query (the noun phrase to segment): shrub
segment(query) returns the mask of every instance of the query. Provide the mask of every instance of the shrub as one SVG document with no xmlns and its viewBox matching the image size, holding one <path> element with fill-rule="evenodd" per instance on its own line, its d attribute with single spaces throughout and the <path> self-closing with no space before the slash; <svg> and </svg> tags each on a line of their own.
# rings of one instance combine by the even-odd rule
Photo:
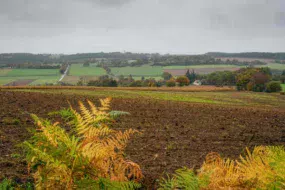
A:
<svg viewBox="0 0 285 190">
<path fill-rule="evenodd" d="M 28 150 L 27 159 L 31 168 L 35 169 L 33 176 L 35 180 L 35 186 L 39 189 L 86 189 L 87 187 L 91 189 L 135 189 L 141 186 L 137 183 L 142 177 L 140 166 L 131 161 L 125 159 L 124 152 L 129 136 L 137 131 L 130 129 L 124 132 L 112 130 L 108 126 L 114 121 L 112 115 L 117 116 L 121 114 L 120 112 L 110 113 L 110 99 L 100 100 L 102 107 L 96 107 L 92 102 L 88 101 L 90 109 L 87 109 L 82 102 L 78 102 L 81 113 L 76 112 L 70 105 L 70 109 L 74 116 L 71 118 L 72 130 L 69 132 L 65 131 L 57 122 L 53 124 L 46 120 L 40 119 L 36 115 L 32 115 L 38 127 L 32 139 L 29 141 L 24 142 L 24 147 Z M 70 113 L 67 114 L 68 110 L 61 113 L 70 117 Z"/>
<path fill-rule="evenodd" d="M 132 82 L 128 85 L 131 87 L 142 87 L 143 85 L 141 80 L 137 80 Z"/>
<path fill-rule="evenodd" d="M 188 86 L 190 84 L 190 80 L 185 76 L 179 76 L 178 78 L 177 76 L 176 82 L 178 82 L 179 86 Z"/>
<path fill-rule="evenodd" d="M 247 156 L 240 156 L 240 160 L 238 161 L 227 159 L 222 159 L 218 153 L 211 153 L 207 155 L 205 161 L 196 176 L 192 169 L 185 168 L 177 170 L 172 178 L 162 179 L 160 183 L 161 190 L 184 189 L 236 189 L 285 189 L 285 172 L 284 168 L 285 160 L 285 153 L 283 145 L 279 147 L 267 146 L 269 147 L 259 146 L 254 148 L 252 153 L 246 148 Z"/>
<path fill-rule="evenodd" d="M 253 91 L 254 83 L 252 82 L 248 82 L 250 83 L 247 83 L 246 87 L 247 91 Z"/>
<path fill-rule="evenodd" d="M 92 80 L 87 83 L 87 86 L 91 86 L 106 87 L 116 87 L 118 86 L 117 81 L 111 78 L 104 78 L 102 79 L 96 80 Z"/>
<path fill-rule="evenodd" d="M 83 63 L 83 67 L 89 67 L 90 65 L 90 63 L 88 61 Z"/>
<path fill-rule="evenodd" d="M 278 81 L 270 81 L 272 82 L 268 82 L 266 85 L 266 91 L 269 92 L 278 92 L 282 91 L 282 87 L 280 82 Z"/>
<path fill-rule="evenodd" d="M 176 84 L 175 80 L 171 79 L 167 81 L 166 82 L 166 86 L 168 87 L 172 87 L 176 86 Z"/>
<path fill-rule="evenodd" d="M 239 70 L 238 69 L 236 76 L 236 81 L 237 89 L 240 90 L 247 90 L 247 84 L 251 82 L 253 85 L 250 85 L 250 87 L 252 86 L 252 91 L 258 91 L 260 92 L 265 90 L 265 85 L 271 78 L 271 72 L 269 68 L 243 68 Z"/>
<path fill-rule="evenodd" d="M 170 80 L 172 78 L 172 74 L 168 72 L 163 72 L 162 77 L 164 80 Z"/>
</svg>

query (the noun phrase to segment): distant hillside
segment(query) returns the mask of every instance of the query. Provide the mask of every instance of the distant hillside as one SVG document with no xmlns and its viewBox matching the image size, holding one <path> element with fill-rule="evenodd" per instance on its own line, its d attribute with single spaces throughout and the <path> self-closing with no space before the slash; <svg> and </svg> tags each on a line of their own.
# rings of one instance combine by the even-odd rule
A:
<svg viewBox="0 0 285 190">
<path fill-rule="evenodd" d="M 234 53 L 212 52 L 201 55 L 174 55 L 166 54 L 164 55 L 156 53 L 149 53 L 111 52 L 109 53 L 99 52 L 97 53 L 88 53 L 68 54 L 70 55 L 62 54 L 42 54 L 20 53 L 8 53 L 0 54 L 0 67 L 5 65 L 8 66 L 26 63 L 40 64 L 61 63 L 82 63 L 87 62 L 91 63 L 98 62 L 105 64 L 105 61 L 112 64 L 107 66 L 117 66 L 119 67 L 124 66 L 135 65 L 139 65 L 148 64 L 150 61 L 154 65 L 162 66 L 175 65 L 186 65 L 217 64 L 227 64 L 242 65 L 263 64 L 261 63 L 254 63 L 257 61 L 255 59 L 260 59 L 259 61 L 264 62 L 262 59 L 281 60 L 285 60 L 285 53 L 260 53 L 256 52 Z M 255 60 L 225 60 L 223 59 L 219 60 L 215 58 L 242 58 L 253 59 Z"/>
<path fill-rule="evenodd" d="M 278 53 L 260 52 L 249 52 L 237 53 L 233 53 L 215 52 L 209 52 L 205 54 L 210 56 L 217 57 L 225 57 L 242 58 L 247 58 L 264 59 L 268 59 L 281 60 L 285 60 L 285 53 L 283 52 Z"/>
<path fill-rule="evenodd" d="M 27 62 L 38 63 L 52 63 L 75 62 L 79 62 L 83 63 L 85 61 L 94 59 L 123 59 L 127 60 L 132 59 L 147 59 L 152 56 L 159 56 L 159 54 L 152 54 L 130 53 L 128 52 L 124 53 L 116 52 L 106 53 L 101 52 L 97 53 L 88 53 L 72 54 L 68 55 L 58 54 L 42 54 L 20 53 L 8 53 L 0 54 L 0 64 L 19 64 Z"/>
</svg>

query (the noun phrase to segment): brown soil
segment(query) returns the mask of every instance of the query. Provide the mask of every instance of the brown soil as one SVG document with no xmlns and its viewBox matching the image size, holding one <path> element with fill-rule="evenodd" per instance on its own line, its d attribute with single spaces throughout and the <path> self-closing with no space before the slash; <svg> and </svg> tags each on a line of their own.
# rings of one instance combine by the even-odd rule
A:
<svg viewBox="0 0 285 190">
<path fill-rule="evenodd" d="M 115 110 L 129 111 L 132 115 L 122 117 L 115 125 L 116 128 L 121 129 L 133 128 L 139 130 L 143 134 L 134 136 L 130 141 L 126 149 L 127 157 L 136 162 L 140 165 L 145 176 L 143 183 L 146 189 L 157 189 L 157 179 L 161 177 L 164 172 L 172 172 L 177 169 L 184 166 L 196 168 L 200 166 L 207 153 L 213 151 L 218 152 L 222 155 L 227 157 L 236 158 L 241 154 L 246 146 L 252 147 L 256 145 L 285 145 L 285 110 L 269 110 L 254 108 L 229 107 L 205 104 L 199 104 L 151 100 L 147 99 L 114 99 L 111 106 Z M 17 92 L 0 92 L 0 180 L 6 177 L 11 178 L 19 182 L 25 182 L 30 178 L 28 174 L 26 164 L 23 160 L 22 149 L 16 145 L 22 142 L 30 137 L 28 130 L 34 128 L 34 125 L 28 113 L 34 113 L 42 117 L 48 117 L 47 112 L 58 110 L 68 106 L 67 99 L 75 106 L 77 101 L 89 99 L 98 102 L 97 98 L 82 96 L 46 94 L 39 93 Z"/>
</svg>

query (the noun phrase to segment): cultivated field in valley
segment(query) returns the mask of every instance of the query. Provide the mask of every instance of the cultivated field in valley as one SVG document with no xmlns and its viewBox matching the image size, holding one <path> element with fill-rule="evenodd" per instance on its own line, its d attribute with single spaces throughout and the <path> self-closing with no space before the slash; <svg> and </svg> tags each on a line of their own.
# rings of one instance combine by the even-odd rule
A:
<svg viewBox="0 0 285 190">
<path fill-rule="evenodd" d="M 147 66 L 135 67 L 111 67 L 111 73 L 115 75 L 116 76 L 124 75 L 125 76 L 130 76 L 128 75 L 137 76 L 155 76 L 153 77 L 157 76 L 157 77 L 161 76 L 162 72 L 162 67 L 158 66 L 153 66 L 145 65 Z"/>
<path fill-rule="evenodd" d="M 106 73 L 106 72 L 103 68 L 99 67 L 94 66 L 96 65 L 91 65 L 88 67 L 83 67 L 83 64 L 72 64 L 69 72 L 69 75 L 74 76 L 98 76 L 105 75 Z"/>
<path fill-rule="evenodd" d="M 21 83 L 25 83 L 27 85 L 33 85 L 49 83 L 55 83 L 59 80 L 60 76 L 59 70 L 57 69 L 0 69 L 0 85 L 4 85 L 13 82 L 15 82 L 15 84 L 19 82 Z M 31 82 L 27 83 L 26 83 L 29 79 L 30 81 Z M 20 81 L 23 80 L 23 82 Z"/>
<path fill-rule="evenodd" d="M 157 180 L 167 172 L 171 172 L 184 166 L 198 168 L 202 163 L 207 153 L 213 151 L 221 153 L 224 157 L 237 158 L 242 152 L 246 146 L 252 148 L 257 145 L 284 145 L 285 109 L 285 96 L 278 94 L 257 93 L 229 91 L 219 92 L 199 92 L 167 91 L 155 91 L 130 89 L 118 88 L 92 88 L 87 89 L 73 88 L 56 88 L 52 89 L 36 88 L 30 88 L 14 89 L 2 88 L 0 92 L 1 99 L 0 118 L 1 118 L 0 133 L 0 180 L 6 177 L 14 178 L 21 182 L 29 179 L 26 163 L 22 161 L 23 157 L 22 149 L 15 146 L 32 136 L 28 131 L 35 127 L 29 114 L 35 113 L 42 117 L 57 121 L 58 117 L 48 115 L 47 113 L 69 107 L 67 100 L 75 106 L 78 100 L 84 101 L 88 99 L 96 103 L 100 97 L 113 97 L 112 110 L 128 111 L 130 115 L 123 116 L 113 127 L 119 130 L 123 130 L 131 128 L 136 129 L 141 133 L 132 137 L 127 146 L 126 157 L 139 164 L 145 176 L 143 183 L 145 189 L 157 188 Z"/>
</svg>

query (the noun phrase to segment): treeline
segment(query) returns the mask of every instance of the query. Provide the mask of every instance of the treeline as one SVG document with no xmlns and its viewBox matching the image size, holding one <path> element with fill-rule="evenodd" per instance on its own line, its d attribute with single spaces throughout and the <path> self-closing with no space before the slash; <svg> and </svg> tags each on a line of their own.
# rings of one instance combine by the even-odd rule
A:
<svg viewBox="0 0 285 190">
<path fill-rule="evenodd" d="M 8 67 L 22 69 L 58 69 L 62 66 L 58 64 L 45 64 L 39 63 L 39 64 L 27 62 L 26 63 L 20 64 L 7 64 L 6 66 Z"/>
<path fill-rule="evenodd" d="M 64 73 L 68 67 L 70 65 L 67 63 L 65 63 L 61 65 L 59 71 L 61 74 L 65 74 Z"/>
<path fill-rule="evenodd" d="M 55 63 L 56 57 L 55 55 L 49 54 L 40 54 L 22 53 L 7 53 L 3 54 L 0 54 L 0 64 L 22 64 L 27 62 L 36 63 L 38 64 L 39 63 L 45 64 L 50 63 Z"/>
<path fill-rule="evenodd" d="M 107 87 L 119 87 L 117 86 L 124 87 L 159 87 L 165 84 L 165 81 L 161 80 L 157 81 L 156 80 L 152 78 L 148 79 L 144 79 L 144 77 L 143 76 L 141 80 L 134 80 L 132 76 L 131 75 L 127 77 L 121 76 L 117 79 L 112 78 L 107 75 L 103 75 L 105 76 L 101 76 L 96 80 L 92 80 L 85 83 L 81 80 L 77 83 L 78 86 L 82 86 L 84 85 L 88 86 Z"/>
<path fill-rule="evenodd" d="M 237 53 L 233 53 L 215 52 L 210 52 L 205 54 L 210 56 L 217 57 L 228 57 L 245 58 L 250 58 L 267 59 L 284 60 L 285 60 L 285 53 L 282 52 L 278 53 L 260 52 L 249 52 Z"/>
<path fill-rule="evenodd" d="M 240 61 L 236 59 L 231 60 L 229 59 L 225 60 L 225 61 L 221 59 L 217 59 L 213 57 L 205 55 L 197 55 L 195 56 L 169 56 L 157 57 L 150 59 L 153 61 L 153 65 L 156 66 L 165 66 L 178 65 L 182 66 L 197 65 L 229 65 L 246 66 L 265 65 L 267 63 L 256 60 L 254 61 Z"/>
</svg>

